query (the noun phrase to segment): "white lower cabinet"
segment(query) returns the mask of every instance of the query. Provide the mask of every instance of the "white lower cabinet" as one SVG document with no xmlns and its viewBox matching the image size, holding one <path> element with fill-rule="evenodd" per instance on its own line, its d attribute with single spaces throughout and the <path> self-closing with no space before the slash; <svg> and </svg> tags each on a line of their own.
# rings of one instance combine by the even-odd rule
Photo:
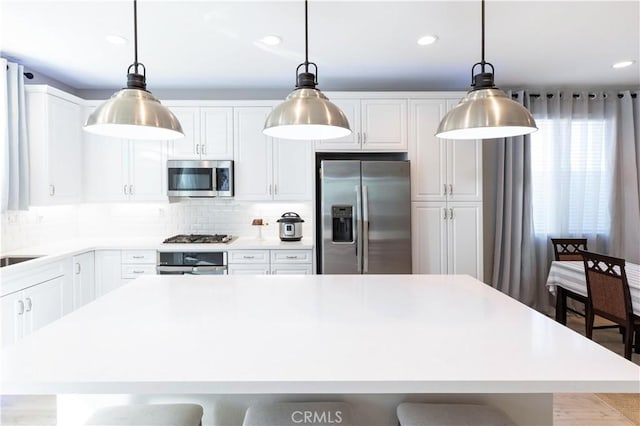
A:
<svg viewBox="0 0 640 426">
<path fill-rule="evenodd" d="M 228 257 L 228 274 L 233 275 L 238 275 L 242 274 L 247 275 L 302 274 L 313 274 L 312 255 L 312 250 L 234 250 L 229 252 Z"/>
<path fill-rule="evenodd" d="M 95 277 L 96 297 L 100 297 L 117 288 L 124 284 L 126 282 L 121 277 L 121 269 L 122 259 L 120 250 L 97 250 L 95 253 Z"/>
<path fill-rule="evenodd" d="M 481 280 L 483 279 L 482 245 L 482 203 L 413 202 L 412 206 L 413 264 L 413 273 L 422 274 L 467 274 Z"/>
<path fill-rule="evenodd" d="M 34 331 L 62 317 L 63 313 L 62 308 L 63 286 L 64 276 L 61 275 L 43 282 L 36 283 L 24 289 L 2 297 L 0 303 L 2 318 L 2 346 L 8 346 Z"/>
<path fill-rule="evenodd" d="M 72 262 L 73 268 L 73 308 L 74 310 L 96 299 L 95 268 L 95 262 L 94 251 L 88 252 L 73 256 Z"/>
</svg>

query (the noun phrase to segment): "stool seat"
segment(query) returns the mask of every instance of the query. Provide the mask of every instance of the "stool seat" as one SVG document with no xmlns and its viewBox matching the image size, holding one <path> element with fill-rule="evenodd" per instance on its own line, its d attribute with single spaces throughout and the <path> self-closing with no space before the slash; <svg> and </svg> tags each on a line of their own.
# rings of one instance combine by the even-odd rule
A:
<svg viewBox="0 0 640 426">
<path fill-rule="evenodd" d="M 203 409 L 200 405 L 194 404 L 181 403 L 179 404 L 147 404 L 114 406 L 101 408 L 94 412 L 84 424 L 87 426 L 200 426 L 203 414 Z"/>
<path fill-rule="evenodd" d="M 432 425 L 445 426 L 509 426 L 516 424 L 501 411 L 493 407 L 484 405 L 468 404 L 415 403 L 401 403 L 396 410 L 400 426 L 428 426 Z"/>
<path fill-rule="evenodd" d="M 354 426 L 350 405 L 342 402 L 286 402 L 252 406 L 247 409 L 242 426 L 298 426 L 302 425 L 307 426 Z"/>
</svg>

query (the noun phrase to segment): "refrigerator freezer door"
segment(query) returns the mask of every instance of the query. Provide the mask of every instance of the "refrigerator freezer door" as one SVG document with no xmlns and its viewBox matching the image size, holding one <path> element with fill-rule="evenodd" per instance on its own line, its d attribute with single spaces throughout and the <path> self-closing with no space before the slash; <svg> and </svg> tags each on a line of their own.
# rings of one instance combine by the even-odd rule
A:
<svg viewBox="0 0 640 426">
<path fill-rule="evenodd" d="M 363 239 L 364 243 L 363 256 L 363 273 L 374 274 L 412 274 L 411 251 L 411 221 L 410 182 L 409 161 L 362 161 L 363 224 Z"/>
<path fill-rule="evenodd" d="M 321 161 L 321 215 L 322 225 L 321 248 L 321 264 L 320 268 L 322 274 L 361 274 L 362 266 L 361 257 L 362 253 L 360 236 L 361 230 L 361 180 L 360 161 L 342 160 Z"/>
</svg>

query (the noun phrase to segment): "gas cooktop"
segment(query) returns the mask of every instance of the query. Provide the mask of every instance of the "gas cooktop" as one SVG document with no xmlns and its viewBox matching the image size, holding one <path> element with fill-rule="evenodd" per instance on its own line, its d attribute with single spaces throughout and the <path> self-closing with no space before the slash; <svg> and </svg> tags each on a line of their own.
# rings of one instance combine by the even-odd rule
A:
<svg viewBox="0 0 640 426">
<path fill-rule="evenodd" d="M 164 240 L 163 243 L 226 243 L 231 241 L 232 237 L 228 235 L 220 234 L 209 235 L 207 234 L 179 234 Z"/>
</svg>

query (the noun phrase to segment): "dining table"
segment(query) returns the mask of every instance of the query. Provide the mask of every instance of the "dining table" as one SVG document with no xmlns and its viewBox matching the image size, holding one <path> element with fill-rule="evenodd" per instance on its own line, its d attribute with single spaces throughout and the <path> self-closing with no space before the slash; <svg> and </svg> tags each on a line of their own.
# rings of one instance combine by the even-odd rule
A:
<svg viewBox="0 0 640 426">
<path fill-rule="evenodd" d="M 567 297 L 585 303 L 587 302 L 588 295 L 584 265 L 583 261 L 553 261 L 551 265 L 546 284 L 549 291 L 556 296 L 556 320 L 561 323 L 566 325 L 567 303 Z M 640 265 L 632 263 L 626 262 L 625 267 L 632 303 L 633 311 L 636 315 L 640 315 Z"/>
</svg>

